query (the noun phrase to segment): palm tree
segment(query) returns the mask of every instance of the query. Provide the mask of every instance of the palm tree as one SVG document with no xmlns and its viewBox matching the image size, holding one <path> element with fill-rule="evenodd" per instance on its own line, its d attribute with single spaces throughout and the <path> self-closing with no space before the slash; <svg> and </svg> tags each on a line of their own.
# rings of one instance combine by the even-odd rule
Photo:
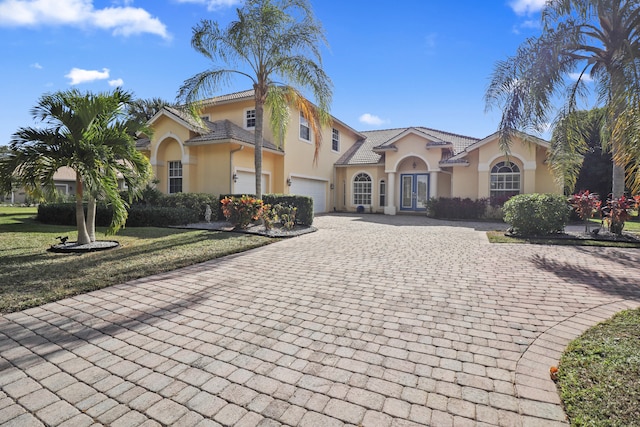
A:
<svg viewBox="0 0 640 427">
<path fill-rule="evenodd" d="M 251 80 L 254 89 L 256 109 L 255 148 L 256 197 L 261 198 L 262 155 L 264 106 L 270 108 L 272 129 L 277 143 L 281 142 L 289 119 L 289 105 L 295 105 L 309 122 L 315 137 L 316 157 L 321 139 L 320 127 L 331 122 L 328 110 L 332 94 L 332 83 L 323 70 L 319 45 L 326 42 L 321 25 L 315 21 L 311 8 L 307 0 L 247 0 L 243 8 L 237 10 L 237 20 L 230 23 L 225 29 L 221 29 L 215 21 L 203 20 L 193 30 L 192 47 L 215 63 L 212 68 L 197 74 L 186 80 L 179 91 L 178 98 L 190 106 L 196 117 L 200 101 L 205 97 L 213 95 L 236 74 Z M 310 90 L 315 98 L 317 106 L 308 101 L 297 88 Z M 216 60 L 225 66 L 216 65 Z"/>
<path fill-rule="evenodd" d="M 114 214 L 107 233 L 114 233 L 125 223 L 127 216 L 127 203 L 119 194 L 118 179 L 124 179 L 131 196 L 152 173 L 147 158 L 135 149 L 135 142 L 128 132 L 134 126 L 140 126 L 129 121 L 123 113 L 123 106 L 131 102 L 131 94 L 118 89 L 108 94 L 83 94 L 75 89 L 42 96 L 32 111 L 33 118 L 47 125 L 44 129 L 29 127 L 21 128 L 13 135 L 10 154 L 0 161 L 0 175 L 3 189 L 14 179 L 36 196 L 41 197 L 46 192 L 55 192 L 53 177 L 56 171 L 63 166 L 71 167 L 76 173 L 76 218 L 78 234 L 77 244 L 86 244 L 95 240 L 95 212 L 96 200 L 106 200 L 113 208 Z M 88 194 L 88 213 L 85 221 L 83 202 L 86 190 Z"/>
<path fill-rule="evenodd" d="M 565 101 L 553 119 L 558 135 L 556 148 L 557 152 L 551 156 L 550 161 L 573 158 L 584 142 L 580 137 L 573 114 L 578 109 L 578 102 L 591 93 L 587 85 L 593 80 L 595 96 L 606 112 L 606 131 L 610 136 L 608 143 L 614 159 L 612 194 L 616 198 L 624 193 L 625 181 L 625 165 L 630 173 L 627 182 L 635 190 L 640 190 L 640 172 L 637 154 L 640 146 L 640 129 L 638 123 L 640 116 L 640 77 L 636 66 L 640 65 L 640 4 L 633 0 L 554 0 L 548 2 L 543 11 L 543 30 L 541 36 L 525 40 L 514 56 L 497 64 L 486 96 L 487 106 L 500 105 L 503 112 L 500 126 L 502 147 L 507 153 L 514 130 L 538 131 L 547 126 L 551 119 L 554 102 L 560 97 Z M 561 171 L 567 163 L 559 162 L 553 167 L 561 178 L 568 170 Z M 575 173 L 574 168 L 567 173 Z"/>
</svg>

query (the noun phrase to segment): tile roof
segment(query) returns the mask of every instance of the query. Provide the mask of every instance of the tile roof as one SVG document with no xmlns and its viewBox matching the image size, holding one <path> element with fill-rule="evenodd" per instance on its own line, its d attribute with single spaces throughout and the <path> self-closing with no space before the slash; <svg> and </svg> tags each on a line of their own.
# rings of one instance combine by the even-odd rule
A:
<svg viewBox="0 0 640 427">
<path fill-rule="evenodd" d="M 223 102 L 234 101 L 242 99 L 253 99 L 255 93 L 253 89 L 222 95 L 206 99 L 202 101 L 204 105 L 209 105 Z"/>
<path fill-rule="evenodd" d="M 135 141 L 135 145 L 138 150 L 148 150 L 150 147 L 150 139 L 148 138 L 140 138 Z"/>
<path fill-rule="evenodd" d="M 255 144 L 255 138 L 254 133 L 235 124 L 228 119 L 211 122 L 207 120 L 202 121 L 208 130 L 202 132 L 197 136 L 186 141 L 184 145 L 201 145 L 222 142 L 226 142 L 230 140 L 241 142 L 253 145 Z M 283 151 L 270 141 L 263 139 L 263 148 L 279 151 Z"/>
<path fill-rule="evenodd" d="M 469 146 L 480 140 L 478 138 L 470 137 L 456 134 L 423 127 L 408 127 L 402 128 L 368 131 L 364 131 L 360 132 L 366 139 L 359 141 L 336 162 L 337 165 L 378 164 L 382 159 L 382 155 L 375 151 L 393 148 L 393 140 L 403 133 L 412 130 L 424 134 L 425 138 L 431 140 L 428 145 L 439 146 L 452 146 L 455 154 L 462 152 Z"/>
</svg>

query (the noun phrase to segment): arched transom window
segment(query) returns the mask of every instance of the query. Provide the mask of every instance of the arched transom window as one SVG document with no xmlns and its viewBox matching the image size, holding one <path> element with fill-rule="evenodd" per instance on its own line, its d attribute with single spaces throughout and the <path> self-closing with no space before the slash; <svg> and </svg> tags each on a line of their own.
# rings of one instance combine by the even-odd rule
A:
<svg viewBox="0 0 640 427">
<path fill-rule="evenodd" d="M 491 169 L 490 184 L 491 197 L 506 198 L 519 194 L 521 190 L 521 176 L 519 167 L 515 164 L 511 162 L 504 161 L 498 163 Z"/>
<path fill-rule="evenodd" d="M 354 205 L 371 205 L 372 193 L 372 180 L 370 176 L 366 173 L 359 173 L 354 177 L 353 186 L 353 201 Z"/>
</svg>

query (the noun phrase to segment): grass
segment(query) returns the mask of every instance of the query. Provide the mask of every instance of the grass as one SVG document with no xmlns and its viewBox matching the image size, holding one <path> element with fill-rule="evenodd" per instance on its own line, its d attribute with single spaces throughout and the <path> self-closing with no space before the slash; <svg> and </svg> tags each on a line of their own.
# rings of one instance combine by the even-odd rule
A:
<svg viewBox="0 0 640 427">
<path fill-rule="evenodd" d="M 558 386 L 564 406 L 572 426 L 640 426 L 640 336 L 638 332 L 640 321 L 640 309 L 623 311 L 605 322 L 601 323 L 590 329 L 570 344 L 560 360 L 558 378 Z"/>
<path fill-rule="evenodd" d="M 640 248 L 640 243 L 620 241 L 581 239 L 575 239 L 565 238 L 559 239 L 539 237 L 541 238 L 530 238 L 505 236 L 504 231 L 488 231 L 487 234 L 490 243 L 523 243 L 549 245 L 582 246 L 608 247 L 631 248 Z"/>
<path fill-rule="evenodd" d="M 111 250 L 79 254 L 60 254 L 45 251 L 53 244 L 59 243 L 57 236 L 69 236 L 70 242 L 77 239 L 76 227 L 44 225 L 35 221 L 36 208 L 0 207 L 0 290 L 0 312 L 5 313 L 24 309 L 78 294 L 162 272 L 168 271 L 268 244 L 276 240 L 265 237 L 246 234 L 147 227 L 122 229 L 116 236 L 104 236 L 104 228 L 98 228 L 98 240 L 118 240 L 121 246 Z"/>
</svg>

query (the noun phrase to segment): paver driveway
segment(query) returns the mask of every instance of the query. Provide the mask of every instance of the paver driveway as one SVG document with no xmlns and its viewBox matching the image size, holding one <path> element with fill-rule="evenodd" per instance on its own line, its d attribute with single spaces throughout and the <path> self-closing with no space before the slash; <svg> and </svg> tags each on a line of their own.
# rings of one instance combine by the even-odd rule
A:
<svg viewBox="0 0 640 427">
<path fill-rule="evenodd" d="M 318 232 L 240 254 L 0 317 L 0 423 L 11 425 L 150 425 L 325 426 L 492 425 L 521 426 L 563 424 L 564 415 L 548 371 L 568 341 L 586 328 L 624 308 L 640 305 L 640 256 L 636 250 L 489 244 L 483 232 L 469 224 L 432 221 L 422 217 L 343 216 L 317 217 Z"/>
</svg>

